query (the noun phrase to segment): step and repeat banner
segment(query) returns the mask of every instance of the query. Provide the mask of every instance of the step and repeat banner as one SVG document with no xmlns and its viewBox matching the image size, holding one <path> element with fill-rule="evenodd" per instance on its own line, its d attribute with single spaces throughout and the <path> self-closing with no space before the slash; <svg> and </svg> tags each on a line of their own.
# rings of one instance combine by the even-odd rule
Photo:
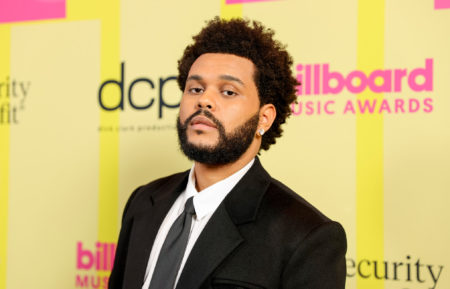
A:
<svg viewBox="0 0 450 289">
<path fill-rule="evenodd" d="M 348 240 L 347 267 L 347 288 L 370 289 L 419 289 L 450 288 L 450 89 L 450 0 L 315 1 L 311 0 L 194 0 L 139 1 L 135 0 L 0 0 L 0 289 L 37 288 L 106 288 L 113 260 L 123 206 L 133 189 L 156 178 L 190 168 L 190 164 L 178 149 L 175 124 L 181 93 L 176 85 L 177 62 L 186 46 L 207 20 L 217 15 L 224 18 L 245 17 L 258 20 L 275 30 L 277 39 L 286 44 L 295 61 L 293 69 L 302 85 L 297 88 L 298 103 L 292 104 L 293 114 L 285 126 L 284 136 L 267 152 L 262 152 L 261 161 L 269 172 L 345 227 Z"/>
</svg>

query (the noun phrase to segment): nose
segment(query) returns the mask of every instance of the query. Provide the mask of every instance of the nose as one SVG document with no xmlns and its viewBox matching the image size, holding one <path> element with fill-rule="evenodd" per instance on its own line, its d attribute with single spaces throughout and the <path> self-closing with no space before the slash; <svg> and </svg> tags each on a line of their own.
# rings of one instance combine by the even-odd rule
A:
<svg viewBox="0 0 450 289">
<path fill-rule="evenodd" d="M 210 91 L 211 90 L 206 90 L 204 93 L 199 96 L 197 103 L 197 108 L 202 109 L 207 109 L 212 111 L 215 110 L 216 105 L 215 101 L 214 92 Z"/>
</svg>

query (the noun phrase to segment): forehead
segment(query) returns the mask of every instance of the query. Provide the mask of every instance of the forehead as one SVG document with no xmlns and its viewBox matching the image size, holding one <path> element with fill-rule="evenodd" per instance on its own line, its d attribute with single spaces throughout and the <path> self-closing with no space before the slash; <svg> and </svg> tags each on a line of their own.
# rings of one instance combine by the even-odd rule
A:
<svg viewBox="0 0 450 289">
<path fill-rule="evenodd" d="M 239 78 L 241 80 L 246 84 L 247 83 L 254 82 L 253 78 L 255 70 L 255 67 L 252 61 L 246 58 L 230 54 L 216 53 L 206 53 L 197 58 L 190 68 L 189 76 L 196 75 L 200 76 L 203 78 L 219 78 L 224 75 L 227 75 Z"/>
</svg>

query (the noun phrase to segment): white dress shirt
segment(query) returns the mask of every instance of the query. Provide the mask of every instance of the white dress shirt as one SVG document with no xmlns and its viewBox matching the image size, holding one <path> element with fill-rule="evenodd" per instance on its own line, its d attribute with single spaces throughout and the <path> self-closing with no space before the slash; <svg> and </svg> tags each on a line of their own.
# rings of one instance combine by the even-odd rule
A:
<svg viewBox="0 0 450 289">
<path fill-rule="evenodd" d="M 223 200 L 233 188 L 252 166 L 254 159 L 252 159 L 247 165 L 232 175 L 208 187 L 200 192 L 197 191 L 195 186 L 194 165 L 190 171 L 188 181 L 186 188 L 176 200 L 166 216 L 159 229 L 152 248 L 147 266 L 143 285 L 141 289 L 148 289 L 160 252 L 169 230 L 177 218 L 184 210 L 185 203 L 187 199 L 193 196 L 193 202 L 196 214 L 193 217 L 188 243 L 182 260 L 174 286 L 175 288 L 186 261 L 198 237 L 217 208 Z"/>
</svg>

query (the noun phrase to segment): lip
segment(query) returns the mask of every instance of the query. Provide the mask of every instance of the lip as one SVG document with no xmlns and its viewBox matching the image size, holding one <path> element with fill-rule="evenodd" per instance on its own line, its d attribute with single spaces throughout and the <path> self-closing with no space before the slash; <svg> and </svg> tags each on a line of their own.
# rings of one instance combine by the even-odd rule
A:
<svg viewBox="0 0 450 289">
<path fill-rule="evenodd" d="M 206 129 L 211 128 L 216 129 L 216 126 L 211 120 L 204 116 L 200 116 L 200 115 L 193 118 L 190 123 L 190 126 L 195 129 Z"/>
</svg>

